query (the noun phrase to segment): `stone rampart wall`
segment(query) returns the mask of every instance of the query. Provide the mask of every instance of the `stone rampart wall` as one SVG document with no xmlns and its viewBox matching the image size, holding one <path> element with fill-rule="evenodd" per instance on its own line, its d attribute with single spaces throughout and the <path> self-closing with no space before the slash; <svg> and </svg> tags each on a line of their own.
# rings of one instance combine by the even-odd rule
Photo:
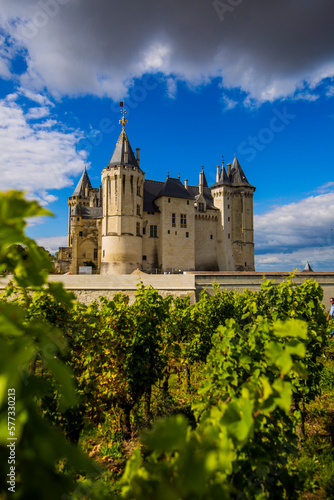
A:
<svg viewBox="0 0 334 500">
<path fill-rule="evenodd" d="M 259 290 L 264 277 L 278 283 L 287 278 L 289 273 L 230 272 L 190 273 L 175 275 L 151 275 L 147 274 L 137 275 L 50 275 L 49 282 L 61 281 L 65 288 L 73 292 L 79 301 L 87 304 L 101 296 L 105 296 L 111 299 L 117 292 L 123 292 L 129 295 L 132 303 L 138 284 L 142 281 L 144 285 L 150 285 L 158 290 L 162 296 L 170 295 L 183 297 L 189 294 L 192 304 L 196 301 L 202 289 L 206 289 L 208 293 L 213 294 L 213 283 L 217 282 L 223 289 L 243 291 L 244 289 Z M 296 284 L 302 283 L 306 279 L 313 279 L 321 285 L 324 291 L 324 304 L 329 310 L 329 298 L 334 295 L 334 273 L 297 273 L 293 279 Z M 0 292 L 6 285 L 9 278 L 0 278 Z"/>
</svg>

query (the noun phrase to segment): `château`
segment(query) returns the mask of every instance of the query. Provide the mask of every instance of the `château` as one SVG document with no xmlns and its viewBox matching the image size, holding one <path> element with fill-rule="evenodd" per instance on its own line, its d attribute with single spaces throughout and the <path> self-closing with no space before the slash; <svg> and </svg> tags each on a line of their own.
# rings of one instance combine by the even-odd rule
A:
<svg viewBox="0 0 334 500">
<path fill-rule="evenodd" d="M 236 156 L 232 164 L 217 166 L 216 182 L 209 188 L 203 168 L 199 173 L 199 182 L 197 186 L 189 185 L 187 178 L 183 183 L 179 178 L 167 177 L 165 181 L 146 179 L 140 160 L 140 148 L 134 153 L 125 130 L 126 121 L 123 110 L 122 129 L 109 163 L 102 171 L 102 185 L 98 188 L 92 188 L 86 167 L 72 195 L 68 199 L 69 214 L 68 247 L 60 247 L 58 257 L 58 269 L 62 272 L 78 273 L 80 267 L 92 262 L 97 272 L 104 274 L 129 274 L 138 269 L 147 273 L 185 271 L 254 271 L 253 195 L 256 188 L 248 182 Z"/>
</svg>

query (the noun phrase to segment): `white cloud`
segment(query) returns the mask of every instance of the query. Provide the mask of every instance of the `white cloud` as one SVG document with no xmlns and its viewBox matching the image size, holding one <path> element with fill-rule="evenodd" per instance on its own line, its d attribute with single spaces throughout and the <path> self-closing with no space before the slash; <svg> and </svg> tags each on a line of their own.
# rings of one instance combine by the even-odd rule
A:
<svg viewBox="0 0 334 500">
<path fill-rule="evenodd" d="M 309 262 L 313 271 L 334 271 L 334 264 L 333 260 L 334 250 L 334 245 L 328 246 L 317 246 L 298 249 L 286 252 L 260 254 L 255 256 L 255 267 L 256 271 L 286 271 L 291 272 L 295 269 L 303 270 L 307 262 Z"/>
<path fill-rule="evenodd" d="M 223 95 L 220 100 L 223 105 L 225 110 L 231 110 L 235 108 L 238 103 L 238 102 L 230 98 L 225 95 Z"/>
<path fill-rule="evenodd" d="M 38 245 L 44 247 L 49 253 L 54 254 L 57 250 L 58 252 L 59 247 L 67 247 L 68 243 L 68 237 L 66 236 L 53 236 L 49 237 L 44 237 L 36 238 Z"/>
<path fill-rule="evenodd" d="M 81 137 L 80 131 L 71 131 L 67 133 L 50 127 L 54 124 L 50 121 L 39 123 L 29 123 L 26 119 L 30 116 L 25 115 L 21 107 L 16 102 L 3 100 L 0 104 L 0 162 L 1 190 L 14 189 L 20 189 L 34 194 L 45 204 L 54 201 L 55 197 L 46 192 L 51 189 L 59 189 L 72 184 L 71 176 L 77 176 L 84 168 L 84 157 L 76 151 L 76 146 Z M 34 108 L 35 118 L 45 115 L 43 106 L 39 114 L 38 108 Z"/>
<path fill-rule="evenodd" d="M 22 88 L 21 88 L 19 92 L 30 100 L 35 102 L 42 106 L 48 106 L 52 108 L 53 104 L 47 96 L 39 93 L 34 92 L 28 89 Z"/>
<path fill-rule="evenodd" d="M 191 86 L 205 83 L 214 77 L 222 77 L 225 89 L 240 88 L 247 93 L 246 102 L 273 100 L 297 93 L 298 98 L 313 99 L 313 90 L 324 79 L 334 77 L 334 32 L 332 28 L 334 5 L 332 0 L 321 0 L 321 4 L 304 0 L 287 0 L 284 4 L 279 0 L 271 0 L 270 5 L 260 0 L 227 3 L 230 8 L 222 15 L 215 2 L 204 0 L 162 0 L 158 2 L 151 0 L 119 2 L 80 0 L 41 0 L 27 6 L 26 0 L 2 0 L 0 22 L 7 35 L 7 44 L 0 54 L 1 67 L 4 74 L 9 71 L 9 52 L 13 50 L 13 40 L 18 51 L 26 51 L 27 71 L 21 77 L 22 84 L 32 92 L 41 91 L 45 87 L 56 96 L 88 94 L 107 95 L 117 99 L 125 95 L 126 90 L 136 77 L 141 77 L 144 73 L 160 71 L 167 76 L 186 81 Z"/>
<path fill-rule="evenodd" d="M 170 98 L 174 98 L 176 97 L 177 89 L 177 83 L 176 79 L 172 78 L 168 78 L 167 81 L 167 94 Z"/>
<path fill-rule="evenodd" d="M 264 214 L 254 216 L 254 221 L 257 251 L 263 251 L 273 249 L 284 251 L 293 247 L 311 247 L 316 243 L 320 245 L 329 245 L 334 242 L 334 192 L 332 192 L 315 196 L 311 196 L 298 202 L 277 207 Z"/>
<path fill-rule="evenodd" d="M 313 270 L 333 270 L 334 264 L 333 258 L 334 252 L 334 193 L 331 189 L 333 183 L 329 182 L 315 191 L 324 193 L 308 197 L 298 202 L 276 207 L 265 213 L 254 217 L 255 246 L 256 260 L 256 270 L 264 270 L 291 271 L 295 267 L 304 267 L 308 260 L 313 268 L 320 265 L 322 269 Z"/>
<path fill-rule="evenodd" d="M 28 120 L 32 120 L 43 118 L 49 115 L 50 111 L 48 107 L 43 106 L 41 107 L 34 107 L 29 109 L 25 116 Z"/>
</svg>

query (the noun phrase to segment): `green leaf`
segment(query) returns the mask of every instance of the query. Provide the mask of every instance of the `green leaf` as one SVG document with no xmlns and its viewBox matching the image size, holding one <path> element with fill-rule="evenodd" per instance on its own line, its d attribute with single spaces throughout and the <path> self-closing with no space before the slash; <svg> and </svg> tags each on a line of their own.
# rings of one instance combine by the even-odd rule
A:
<svg viewBox="0 0 334 500">
<path fill-rule="evenodd" d="M 186 418 L 180 414 L 157 422 L 153 430 L 144 432 L 142 436 L 142 441 L 145 445 L 159 453 L 166 451 L 173 451 L 182 449 L 185 444 L 188 428 L 188 424 Z"/>
</svg>

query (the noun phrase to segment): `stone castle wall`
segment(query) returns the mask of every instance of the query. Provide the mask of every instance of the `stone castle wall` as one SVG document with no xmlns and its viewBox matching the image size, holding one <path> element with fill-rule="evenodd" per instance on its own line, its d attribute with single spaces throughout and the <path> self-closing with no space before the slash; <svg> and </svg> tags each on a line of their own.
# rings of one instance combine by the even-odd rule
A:
<svg viewBox="0 0 334 500">
<path fill-rule="evenodd" d="M 132 303 L 138 285 L 141 281 L 145 285 L 150 285 L 158 290 L 162 296 L 172 295 L 182 297 L 189 295 L 192 303 L 195 303 L 201 290 L 205 289 L 209 294 L 213 294 L 213 282 L 218 283 L 221 288 L 228 290 L 236 290 L 241 292 L 246 289 L 254 291 L 259 290 L 264 277 L 278 283 L 287 278 L 289 273 L 234 272 L 198 273 L 192 273 L 169 275 L 140 274 L 126 275 L 49 275 L 49 282 L 62 282 L 66 289 L 73 292 L 79 301 L 88 304 L 100 296 L 104 296 L 111 299 L 116 293 L 121 292 L 128 294 Z M 300 284 L 306 279 L 313 279 L 322 286 L 324 293 L 323 301 L 327 311 L 329 307 L 329 298 L 334 296 L 334 273 L 317 273 L 298 273 L 293 279 L 296 284 Z M 10 278 L 0 278 L 0 291 L 4 289 Z"/>
</svg>

